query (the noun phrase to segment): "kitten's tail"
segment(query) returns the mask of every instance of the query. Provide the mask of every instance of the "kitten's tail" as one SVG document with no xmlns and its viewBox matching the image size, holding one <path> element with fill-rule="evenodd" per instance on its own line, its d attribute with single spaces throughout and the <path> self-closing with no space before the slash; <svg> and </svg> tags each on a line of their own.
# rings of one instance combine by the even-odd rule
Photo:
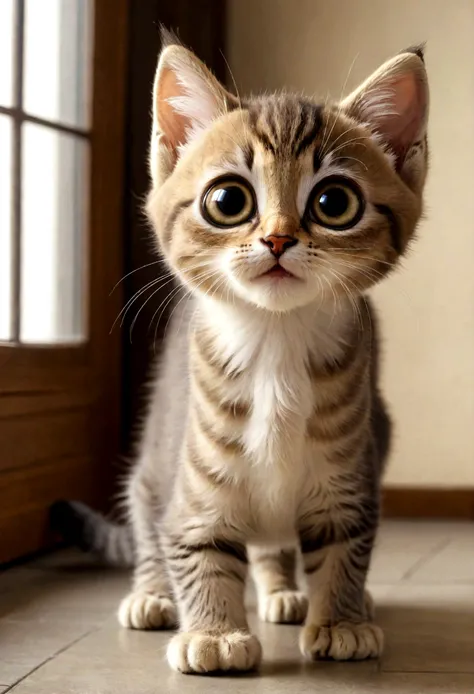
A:
<svg viewBox="0 0 474 694">
<path fill-rule="evenodd" d="M 114 566 L 131 567 L 134 563 L 134 544 L 132 531 L 130 526 L 109 521 L 104 516 L 78 501 L 56 501 L 50 509 L 50 517 L 52 528 L 68 542 L 77 546 L 86 552 L 90 552 L 107 563 Z"/>
</svg>

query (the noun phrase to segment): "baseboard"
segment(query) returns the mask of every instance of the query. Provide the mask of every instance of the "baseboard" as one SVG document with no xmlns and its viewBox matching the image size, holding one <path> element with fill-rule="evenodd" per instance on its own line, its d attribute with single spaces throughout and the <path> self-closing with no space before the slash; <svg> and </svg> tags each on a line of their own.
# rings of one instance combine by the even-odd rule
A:
<svg viewBox="0 0 474 694">
<path fill-rule="evenodd" d="M 383 513 L 384 517 L 400 518 L 455 519 L 474 520 L 474 488 L 452 489 L 387 487 L 383 493 Z"/>
</svg>

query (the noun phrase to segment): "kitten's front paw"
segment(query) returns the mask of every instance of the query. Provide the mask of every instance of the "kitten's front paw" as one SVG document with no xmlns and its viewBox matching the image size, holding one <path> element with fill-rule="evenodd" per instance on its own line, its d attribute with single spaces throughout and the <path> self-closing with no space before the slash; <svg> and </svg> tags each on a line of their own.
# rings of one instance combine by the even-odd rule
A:
<svg viewBox="0 0 474 694">
<path fill-rule="evenodd" d="M 216 671 L 247 671 L 256 669 L 260 663 L 262 651 L 260 643 L 255 636 L 241 631 L 237 631 L 218 635 L 197 632 L 181 633 L 172 638 L 167 651 L 168 662 L 174 670 L 184 673 L 208 673 Z"/>
<path fill-rule="evenodd" d="M 303 628 L 300 640 L 300 648 L 304 656 L 312 660 L 328 658 L 336 660 L 360 660 L 379 657 L 382 653 L 384 640 L 382 630 L 377 626 L 371 623 L 353 624 L 346 622 L 342 622 L 332 627 L 313 625 L 307 625 Z"/>
<path fill-rule="evenodd" d="M 259 616 L 264 621 L 273 623 L 290 624 L 300 624 L 305 620 L 308 605 L 308 601 L 305 595 L 300 591 L 283 590 L 264 597 L 259 602 Z"/>
<path fill-rule="evenodd" d="M 120 624 L 125 627 L 135 629 L 165 629 L 175 627 L 177 620 L 176 609 L 171 600 L 165 597 L 159 597 L 148 593 L 132 592 L 122 600 L 118 612 L 118 619 Z"/>
</svg>

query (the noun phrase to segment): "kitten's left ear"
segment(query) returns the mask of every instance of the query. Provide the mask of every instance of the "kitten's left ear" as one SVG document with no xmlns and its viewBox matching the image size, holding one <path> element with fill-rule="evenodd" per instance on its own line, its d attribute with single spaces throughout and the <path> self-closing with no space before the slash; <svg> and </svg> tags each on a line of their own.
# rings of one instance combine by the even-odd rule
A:
<svg viewBox="0 0 474 694">
<path fill-rule="evenodd" d="M 360 86 L 342 102 L 342 108 L 355 119 L 366 124 L 377 133 L 395 156 L 397 170 L 407 183 L 417 188 L 422 186 L 426 172 L 426 130 L 428 117 L 429 99 L 428 83 L 422 48 L 407 50 L 385 63 Z"/>
<path fill-rule="evenodd" d="M 165 45 L 160 55 L 155 78 L 153 93 L 153 122 L 151 156 L 150 166 L 153 178 L 157 175 L 155 168 L 158 164 L 162 175 L 163 165 L 171 171 L 179 155 L 180 149 L 190 142 L 197 134 L 210 125 L 213 120 L 238 105 L 237 99 L 226 90 L 208 69 L 192 52 L 181 45 L 167 32 L 161 32 Z M 156 157 L 165 157 L 165 161 L 157 162 Z M 164 146 L 168 151 L 161 150 Z"/>
</svg>

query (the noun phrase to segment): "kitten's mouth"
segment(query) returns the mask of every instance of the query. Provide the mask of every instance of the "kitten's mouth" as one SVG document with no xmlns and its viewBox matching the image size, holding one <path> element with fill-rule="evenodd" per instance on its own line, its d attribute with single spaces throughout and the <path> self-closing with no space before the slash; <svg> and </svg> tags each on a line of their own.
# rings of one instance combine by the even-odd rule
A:
<svg viewBox="0 0 474 694">
<path fill-rule="evenodd" d="M 285 279 L 284 278 L 298 279 L 297 277 L 278 263 L 276 263 L 272 268 L 260 275 L 259 275 L 257 279 L 266 278 L 266 277 L 271 278 Z"/>
</svg>

